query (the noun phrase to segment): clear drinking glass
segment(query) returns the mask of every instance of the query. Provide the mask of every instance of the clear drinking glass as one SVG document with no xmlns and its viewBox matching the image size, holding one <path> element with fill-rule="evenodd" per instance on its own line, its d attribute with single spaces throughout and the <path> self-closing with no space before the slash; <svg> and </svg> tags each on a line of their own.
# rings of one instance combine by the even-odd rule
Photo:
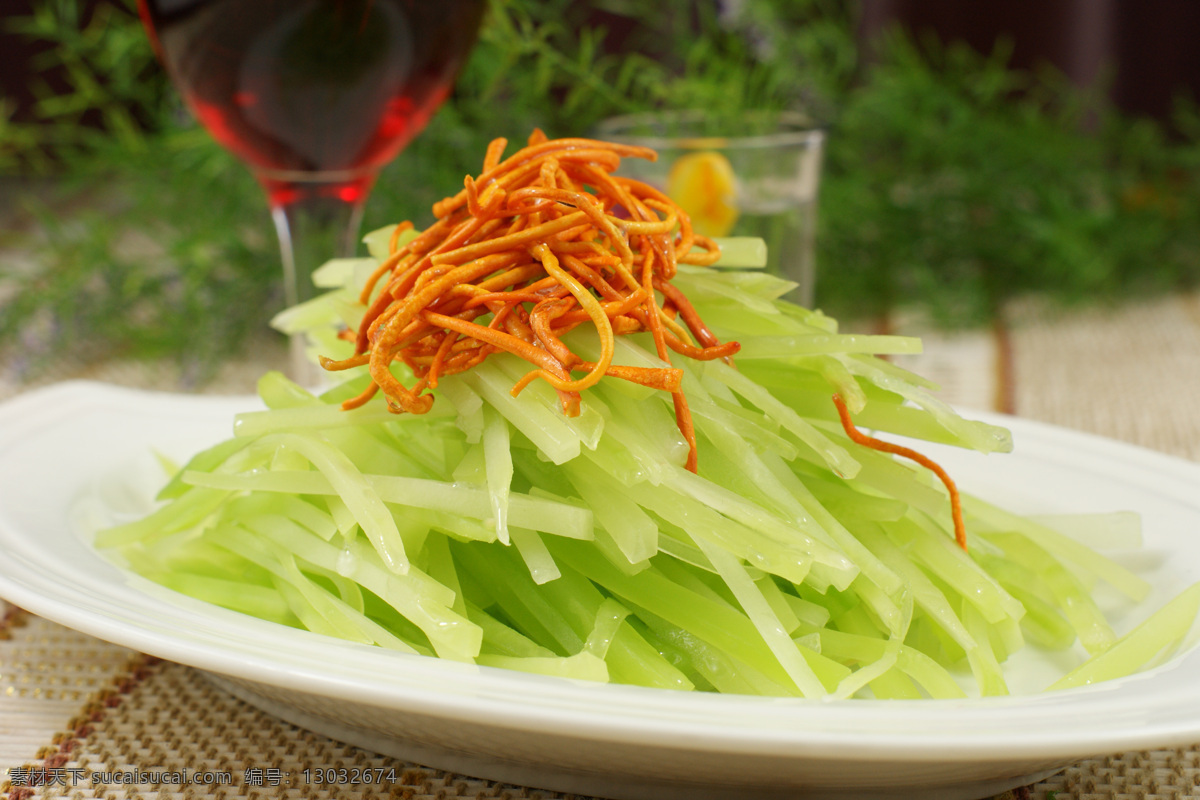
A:
<svg viewBox="0 0 1200 800">
<path fill-rule="evenodd" d="M 824 129 L 802 114 L 794 112 L 745 114 L 737 119 L 718 119 L 702 111 L 640 113 L 609 119 L 599 125 L 595 134 L 602 139 L 650 147 L 658 152 L 659 160 L 623 159 L 619 173 L 645 181 L 665 191 L 689 213 L 698 232 L 711 236 L 755 236 L 767 241 L 768 270 L 797 284 L 787 297 L 807 307 L 813 304 L 816 278 L 815 235 L 817 204 L 825 135 Z"/>
<path fill-rule="evenodd" d="M 140 16 L 161 60 L 191 111 L 219 143 L 248 165 L 265 190 L 280 243 L 284 272 L 285 301 L 290 305 L 313 297 L 312 272 L 326 259 L 353 254 L 364 205 L 379 171 L 420 132 L 447 95 L 476 37 L 487 0 L 440 0 L 436 3 L 401 0 L 137 0 Z M 292 338 L 292 377 L 308 385 L 317 381 L 319 369 L 305 358 L 302 341 Z"/>
</svg>

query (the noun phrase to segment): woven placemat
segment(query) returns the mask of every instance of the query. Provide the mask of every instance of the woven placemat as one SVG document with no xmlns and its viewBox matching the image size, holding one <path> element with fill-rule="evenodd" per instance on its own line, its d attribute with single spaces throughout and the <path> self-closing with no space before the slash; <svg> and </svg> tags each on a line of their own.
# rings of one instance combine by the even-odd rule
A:
<svg viewBox="0 0 1200 800">
<path fill-rule="evenodd" d="M 1010 313 L 1014 411 L 1022 416 L 1131 443 L 1200 462 L 1200 415 L 1196 400 L 1200 393 L 1200 294 L 1184 294 L 1153 301 L 1130 303 L 1117 308 L 1067 312 L 1033 303 L 1015 306 Z"/>
<path fill-rule="evenodd" d="M 219 691 L 197 670 L 151 658 L 64 628 L 0 602 L 0 771 L 0 791 L 11 800 L 39 798 L 340 798 L 539 798 L 563 800 L 574 796 L 483 781 L 381 756 L 287 724 Z M 901 361 L 943 385 L 942 397 L 964 408 L 1000 410 L 1200 460 L 1200 416 L 1191 412 L 1200 386 L 1200 297 L 1188 295 L 1104 310 L 1065 313 L 1034 303 L 1013 306 L 1002 327 L 950 334 L 926 331 L 903 319 L 898 328 L 925 336 L 925 354 Z M 1133 752 L 1085 760 L 1040 783 L 1001 797 L 1043 800 L 1200 799 L 1200 745 L 1187 748 Z M 178 370 L 132 361 L 42 373 L 33 384 L 84 377 L 143 388 L 190 389 Z M 284 349 L 258 348 L 253 358 L 228 366 L 201 390 L 216 394 L 251 393 L 259 374 L 285 363 Z M 381 778 L 370 783 L 317 782 L 318 772 L 343 767 Z M 0 400 L 32 387 L 0 368 Z"/>
</svg>

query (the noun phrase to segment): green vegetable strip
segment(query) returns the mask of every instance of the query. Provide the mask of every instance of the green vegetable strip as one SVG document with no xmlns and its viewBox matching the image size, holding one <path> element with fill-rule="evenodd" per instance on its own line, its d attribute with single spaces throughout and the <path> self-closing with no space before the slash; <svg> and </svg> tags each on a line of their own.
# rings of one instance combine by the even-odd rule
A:
<svg viewBox="0 0 1200 800">
<path fill-rule="evenodd" d="M 457 376 L 494 408 L 555 464 L 561 464 L 579 456 L 581 442 L 564 420 L 561 412 L 557 413 L 536 402 L 532 397 L 513 397 L 510 392 L 513 383 L 498 370 L 485 364 L 467 373 Z"/>
<path fill-rule="evenodd" d="M 522 528 L 511 528 L 512 542 L 525 562 L 535 583 L 541 585 L 560 578 L 561 574 L 551 555 L 537 532 Z"/>
<path fill-rule="evenodd" d="M 799 691 L 789 682 L 773 681 L 753 666 L 706 641 L 692 632 L 669 622 L 632 604 L 633 613 L 647 626 L 649 638 L 661 652 L 668 653 L 688 667 L 687 677 L 700 688 L 709 688 L 724 693 L 775 696 L 799 696 Z"/>
<path fill-rule="evenodd" d="M 855 592 L 864 607 L 869 609 L 893 638 L 903 639 L 910 627 L 914 610 L 914 601 L 911 594 L 902 591 L 896 600 L 885 594 L 864 575 L 860 575 L 851 585 L 851 590 Z"/>
<path fill-rule="evenodd" d="M 672 408 L 664 395 L 660 395 L 651 402 L 625 403 L 620 407 L 621 419 L 630 422 L 637 432 L 636 436 L 639 440 L 644 441 L 651 452 L 657 455 L 659 463 L 670 465 L 681 465 L 685 463 L 688 450 L 688 446 L 678 429 Z M 615 442 L 629 443 L 619 434 L 613 438 Z M 671 472 L 671 467 L 667 466 L 664 472 Z"/>
<path fill-rule="evenodd" d="M 1000 545 L 1006 554 L 1025 569 L 1037 575 L 1052 592 L 1086 650 L 1092 654 L 1101 652 L 1111 646 L 1116 637 L 1104 616 L 1080 582 L 1072 573 L 1051 557 L 1040 547 L 1022 534 L 989 534 L 987 539 Z"/>
<path fill-rule="evenodd" d="M 671 623 L 691 632 L 699 638 L 744 660 L 772 680 L 786 686 L 795 686 L 749 619 L 733 609 L 681 588 L 652 568 L 630 578 L 610 565 L 591 559 L 579 543 L 561 538 L 550 544 L 556 557 L 618 596 L 636 605 L 644 607 Z"/>
<path fill-rule="evenodd" d="M 446 588 L 454 596 L 449 605 L 459 616 L 468 616 L 468 607 L 452 556 L 450 552 L 448 538 L 443 536 L 433 536 L 428 538 L 424 551 L 426 571 L 432 580 Z"/>
<path fill-rule="evenodd" d="M 587 506 L 592 509 L 597 523 L 605 529 L 612 537 L 623 556 L 633 565 L 647 560 L 657 553 L 659 534 L 658 527 L 641 506 L 629 498 L 621 485 L 587 459 L 580 458 L 573 461 L 564 467 L 564 471 Z"/>
<path fill-rule="evenodd" d="M 183 483 L 181 477 L 184 471 L 208 472 L 213 470 L 249 445 L 252 440 L 247 438 L 239 438 L 235 437 L 219 443 L 200 452 L 187 461 L 179 471 L 175 472 L 167 483 L 155 498 L 161 501 L 177 499 L 190 488 Z"/>
<path fill-rule="evenodd" d="M 296 495 L 276 494 L 251 494 L 239 496 L 227 502 L 223 510 L 223 517 L 233 520 L 265 514 L 277 514 L 298 524 L 329 542 L 339 531 L 339 526 L 331 513 L 320 509 Z"/>
<path fill-rule="evenodd" d="M 483 408 L 484 426 L 482 434 L 483 451 L 485 460 L 486 481 L 497 537 L 501 543 L 507 544 L 509 535 L 508 524 L 510 491 L 513 469 L 508 423 L 490 407 Z"/>
<path fill-rule="evenodd" d="M 851 356 L 843 360 L 853 375 L 865 378 L 879 387 L 893 392 L 930 413 L 942 426 L 956 435 L 969 446 L 981 452 L 1009 452 L 1012 448 L 1011 436 L 1006 429 L 965 419 L 946 404 L 936 398 L 926 390 L 896 376 L 879 365 L 887 363 L 875 359 L 870 362 Z"/>
<path fill-rule="evenodd" d="M 205 488 L 198 488 L 180 494 L 176 502 L 163 506 L 138 520 L 105 529 L 96 534 L 95 546 L 102 549 L 128 545 L 137 542 L 147 542 L 194 526 L 217 509 L 230 494 L 228 490 Z"/>
<path fill-rule="evenodd" d="M 287 604 L 291 613 L 299 620 L 302 628 L 317 633 L 336 638 L 348 638 L 315 609 L 309 599 L 285 578 L 272 576 L 274 590 Z"/>
<path fill-rule="evenodd" d="M 796 501 L 800 508 L 814 519 L 820 530 L 824 531 L 835 546 L 857 565 L 860 571 L 886 594 L 893 595 L 902 590 L 902 581 L 849 532 L 843 524 L 822 505 L 820 501 L 796 474 L 777 458 L 765 453 L 762 460 L 779 481 L 780 490 L 789 493 Z M 856 504 L 862 502 L 856 498 Z"/>
<path fill-rule="evenodd" d="M 536 657 L 547 658 L 555 657 L 553 651 L 540 645 L 509 626 L 501 622 L 483 610 L 472 604 L 468 604 L 469 619 L 479 625 L 483 633 L 483 645 L 485 652 L 480 655 L 497 655 L 524 658 Z"/>
<path fill-rule="evenodd" d="M 1130 511 L 1113 511 L 1115 512 L 1042 515 L 1034 515 L 1027 518 L 1030 523 L 1046 527 L 1088 547 L 1099 549 L 1136 549 L 1143 545 L 1140 515 Z"/>
<path fill-rule="evenodd" d="M 559 655 L 565 656 L 579 653 L 586 637 L 573 628 L 560 609 L 556 608 L 538 588 L 525 565 L 508 547 L 501 551 L 487 552 L 475 543 L 460 545 L 456 543 L 450 548 L 456 562 L 491 599 L 515 622 L 522 633 Z"/>
<path fill-rule="evenodd" d="M 578 635 L 588 637 L 584 647 L 591 645 L 594 653 L 604 645 L 603 638 L 611 633 L 605 656 L 615 679 L 633 678 L 633 683 L 668 688 L 691 688 L 692 684 L 681 672 L 670 664 L 630 626 L 617 624 L 613 633 L 614 615 L 627 619 L 627 608 L 604 595 L 586 578 L 563 565 L 561 579 L 543 586 L 542 590 L 553 606 L 561 612 Z M 609 627 L 601 625 L 602 618 L 609 618 Z"/>
<path fill-rule="evenodd" d="M 976 497 L 964 497 L 964 512 L 979 518 L 989 530 L 1004 531 L 1019 531 L 1032 541 L 1037 542 L 1046 552 L 1076 564 L 1085 571 L 1101 578 L 1135 602 L 1145 598 L 1150 588 L 1148 583 L 1114 561 L 1053 529 L 999 508 Z"/>
<path fill-rule="evenodd" d="M 830 612 L 826 606 L 818 604 L 797 596 L 789 592 L 780 592 L 782 596 L 801 625 L 806 625 L 813 628 L 824 628 L 830 620 Z"/>
<path fill-rule="evenodd" d="M 770 575 L 760 574 L 753 577 L 755 585 L 770 607 L 771 611 L 779 621 L 786 633 L 791 634 L 800 627 L 801 621 L 782 591 Z M 748 567 L 746 572 L 753 572 Z"/>
<path fill-rule="evenodd" d="M 885 643 L 885 651 L 875 660 L 860 667 L 842 680 L 832 694 L 834 698 L 845 699 L 852 697 L 869 684 L 884 681 L 886 674 L 896 666 L 900 645 L 899 641 L 892 640 Z"/>
<path fill-rule="evenodd" d="M 696 688 L 694 683 L 679 669 L 673 665 L 651 644 L 630 625 L 626 624 L 618 628 L 606 657 L 611 680 L 622 683 L 665 689 L 690 690 Z"/>
<path fill-rule="evenodd" d="M 379 406 L 370 406 L 344 411 L 336 406 L 322 405 L 313 407 L 305 406 L 240 413 L 234 417 L 234 431 L 236 436 L 259 436 L 267 433 L 313 429 L 330 429 L 344 427 L 370 425 L 386 422 L 408 423 L 417 418 L 412 416 L 396 415 Z M 437 412 L 438 417 L 445 416 L 446 407 L 442 406 Z"/>
<path fill-rule="evenodd" d="M 603 434 L 605 420 L 601 410 L 605 406 L 593 393 L 581 406 L 580 413 L 574 417 L 563 417 L 559 396 L 549 385 L 541 381 L 535 381 L 522 391 L 521 397 L 537 403 L 568 428 L 581 445 L 589 449 L 595 449 Z M 488 369 L 494 367 L 502 374 L 504 384 L 511 387 L 530 369 L 528 363 L 507 354 L 497 354 L 479 368 Z"/>
<path fill-rule="evenodd" d="M 377 560 L 372 558 L 374 551 L 361 546 L 358 542 L 348 542 L 342 550 L 302 530 L 283 531 L 279 527 L 258 525 L 254 531 L 282 551 L 290 551 L 307 561 L 338 573 L 354 580 L 389 604 L 423 631 L 440 656 L 462 660 L 469 659 L 478 653 L 481 645 L 481 633 L 475 626 L 449 608 L 454 599 L 448 589 L 413 567 L 403 580 L 392 574 Z M 239 545 L 226 535 L 216 541 L 240 554 Z"/>
<path fill-rule="evenodd" d="M 720 249 L 720 256 L 713 266 L 721 267 L 750 268 L 760 268 L 765 266 L 767 262 L 767 252 L 765 243 L 762 239 L 755 237 L 726 237 L 715 239 Z"/>
<path fill-rule="evenodd" d="M 686 590 L 693 592 L 721 605 L 736 609 L 739 605 L 735 595 L 725 582 L 711 580 L 717 573 L 717 569 L 698 545 L 693 545 L 697 563 L 693 561 L 684 561 L 671 558 L 656 558 L 653 563 L 663 576 Z M 679 536 L 687 536 L 682 531 Z"/>
<path fill-rule="evenodd" d="M 584 455 L 622 483 L 640 483 L 645 481 L 655 486 L 660 485 L 674 466 L 683 463 L 683 459 L 673 460 L 670 452 L 665 452 L 646 441 L 632 420 L 621 416 L 615 416 L 606 423 L 606 436 L 619 447 L 601 447 Z"/>
<path fill-rule="evenodd" d="M 864 525 L 856 533 L 879 558 L 905 580 L 913 599 L 914 604 L 928 614 L 962 650 L 969 653 L 975 649 L 978 645 L 940 589 L 934 584 L 918 565 L 909 559 L 904 551 L 890 540 L 879 525 Z M 977 680 L 982 676 L 976 675 Z"/>
<path fill-rule="evenodd" d="M 1156 661 L 1179 645 L 1192 627 L 1200 609 L 1200 584 L 1194 584 L 1174 598 L 1104 652 L 1096 655 L 1051 685 L 1049 689 L 1054 690 L 1086 685 L 1125 676 Z"/>
<path fill-rule="evenodd" d="M 895 664 L 898 669 L 918 683 L 931 697 L 938 698 L 964 697 L 965 693 L 950 673 L 926 655 L 913 647 L 901 646 L 898 650 Z M 819 635 L 822 653 L 832 658 L 865 663 L 877 661 L 883 657 L 889 645 L 888 640 L 868 635 L 825 628 L 813 631 Z"/>
<path fill-rule="evenodd" d="M 997 623 L 1006 618 L 1019 619 L 1023 613 L 1023 607 L 1003 591 L 993 578 L 982 571 L 969 555 L 956 545 L 943 529 L 937 527 L 920 515 L 914 514 L 909 517 L 895 522 L 883 523 L 883 527 L 896 542 L 925 567 L 978 609 L 988 622 Z"/>
<path fill-rule="evenodd" d="M 331 294 L 327 293 L 305 301 L 281 311 L 272 318 L 271 325 L 280 332 L 289 335 L 300 333 L 313 328 L 317 328 L 340 321 L 331 304 Z M 342 290 L 338 291 L 349 296 L 349 292 Z"/>
<path fill-rule="evenodd" d="M 627 495 L 641 506 L 669 522 L 687 530 L 689 534 L 711 539 L 753 565 L 798 583 L 804 582 L 812 565 L 812 555 L 794 543 L 780 543 L 700 502 L 692 502 L 686 497 L 673 492 L 661 491 L 645 484 L 633 484 L 626 488 Z"/>
<path fill-rule="evenodd" d="M 776 421 L 815 451 L 834 473 L 851 479 L 858 472 L 859 464 L 842 446 L 835 443 L 789 408 L 777 400 L 767 391 L 724 364 L 715 362 L 710 365 L 710 374 L 760 409 L 770 418 Z"/>
<path fill-rule="evenodd" d="M 680 265 L 674 282 L 694 304 L 705 304 L 705 300 L 731 301 L 742 310 L 751 314 L 772 315 L 781 314 L 773 299 L 789 290 L 788 285 L 781 282 L 770 282 L 780 293 L 768 296 L 745 290 L 746 284 L 733 275 L 716 275 L 709 271 L 689 268 L 685 265 Z"/>
<path fill-rule="evenodd" d="M 291 612 L 287 602 L 276 589 L 248 583 L 244 581 L 220 578 L 180 571 L 154 575 L 155 579 L 167 587 L 201 600 L 252 616 L 286 625 L 296 626 L 300 622 Z"/>
<path fill-rule="evenodd" d="M 743 337 L 738 341 L 742 346 L 738 354 L 739 360 L 773 359 L 837 353 L 908 354 L 920 354 L 921 342 L 917 338 L 885 335 L 836 334 L 815 333 L 807 335 L 779 336 L 757 336 Z"/>
<path fill-rule="evenodd" d="M 658 539 L 658 552 L 670 556 L 677 562 L 711 572 L 716 571 L 711 563 L 699 548 L 691 543 L 691 538 L 683 531 L 664 521 L 660 521 L 661 530 Z"/>
<path fill-rule="evenodd" d="M 818 697 L 825 693 L 815 673 L 790 638 L 787 631 L 757 585 L 751 580 L 741 562 L 729 552 L 707 542 L 700 537 L 694 541 L 713 564 L 732 592 L 747 615 L 790 678 L 806 697 Z"/>
<path fill-rule="evenodd" d="M 367 644 L 375 644 L 412 653 L 417 652 L 413 648 L 306 578 L 296 564 L 295 557 L 287 547 L 273 545 L 269 542 L 254 536 L 248 529 L 230 525 L 214 529 L 209 535 L 213 541 L 250 560 L 269 571 L 284 585 L 296 594 L 290 595 L 289 604 L 310 629 L 316 627 L 319 632 Z M 320 622 L 314 620 L 314 614 L 320 617 Z"/>
<path fill-rule="evenodd" d="M 308 435 L 289 433 L 266 436 L 262 442 L 274 439 L 281 445 L 295 450 L 312 463 L 328 481 L 334 493 L 342 499 L 379 554 L 387 568 L 398 574 L 407 573 L 409 564 L 402 540 L 389 511 L 363 475 L 347 456 L 326 442 Z"/>
<path fill-rule="evenodd" d="M 1063 650 L 1075 642 L 1077 637 L 1074 629 L 1060 614 L 1052 593 L 1039 576 L 1006 559 L 992 556 L 975 556 L 981 565 L 991 574 L 1006 591 L 1021 603 L 1026 611 L 1020 623 L 1024 632 L 1041 647 L 1048 650 Z"/>
<path fill-rule="evenodd" d="M 710 439 L 714 438 L 712 431 L 727 431 L 729 435 L 759 451 L 774 452 L 789 462 L 798 455 L 798 448 L 769 427 L 770 421 L 764 418 L 748 419 L 745 413 L 739 413 L 713 402 L 694 401 L 690 399 L 689 402 L 693 417 L 699 428 L 703 429 Z"/>
<path fill-rule="evenodd" d="M 596 622 L 584 646 L 584 650 L 602 659 L 606 657 L 624 620 L 628 617 L 629 611 L 612 599 L 605 599 L 597 611 Z"/>
<path fill-rule="evenodd" d="M 609 678 L 607 667 L 603 660 L 588 652 L 581 652 L 569 657 L 511 657 L 502 655 L 484 654 L 477 659 L 479 664 L 561 678 L 599 682 L 607 682 Z"/>
<path fill-rule="evenodd" d="M 491 519 L 490 498 L 486 489 L 447 482 L 379 475 L 364 475 L 364 479 L 377 499 L 384 503 L 465 515 L 478 520 Z M 257 473 L 233 475 L 188 472 L 183 478 L 196 486 L 233 490 L 340 496 L 332 481 L 322 474 L 312 472 L 294 473 Z M 561 536 L 576 538 L 589 538 L 592 531 L 591 510 L 516 493 L 510 495 L 509 520 L 511 524 Z"/>
<path fill-rule="evenodd" d="M 464 434 L 468 443 L 475 443 L 481 440 L 484 423 L 482 413 L 483 399 L 465 382 L 452 376 L 439 382 L 439 394 L 453 406 L 457 413 L 457 426 Z"/>
<path fill-rule="evenodd" d="M 963 603 L 961 617 L 964 625 L 978 646 L 967 651 L 967 657 L 978 684 L 979 693 L 984 696 L 1001 696 L 1009 693 L 997 655 L 992 648 L 989 623 L 975 606 L 969 603 Z"/>
<path fill-rule="evenodd" d="M 834 583 L 843 589 L 858 572 L 852 561 L 832 548 L 822 544 L 804 531 L 814 525 L 811 518 L 783 520 L 764 509 L 713 483 L 680 468 L 675 468 L 667 486 L 733 519 L 740 519 L 749 527 L 780 543 L 798 548 L 817 564 L 824 565 L 834 576 Z"/>
</svg>

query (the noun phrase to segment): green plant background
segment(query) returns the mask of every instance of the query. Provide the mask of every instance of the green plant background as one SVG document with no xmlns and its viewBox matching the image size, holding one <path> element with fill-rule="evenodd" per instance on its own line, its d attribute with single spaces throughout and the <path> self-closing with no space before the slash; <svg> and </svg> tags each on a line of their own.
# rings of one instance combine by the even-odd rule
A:
<svg viewBox="0 0 1200 800">
<path fill-rule="evenodd" d="M 749 108 L 800 108 L 823 117 L 830 129 L 819 207 L 817 304 L 834 315 L 864 317 L 903 307 L 921 307 L 945 325 L 985 324 L 1009 299 L 1035 293 L 1067 303 L 1101 303 L 1195 286 L 1200 275 L 1200 113 L 1184 99 L 1170 125 L 1122 116 L 1103 101 L 1103 92 L 1083 93 L 1054 73 L 1012 70 L 1004 47 L 989 55 L 891 34 L 867 66 L 854 41 L 858 10 L 851 0 L 743 0 L 734 15 L 703 4 L 667 4 L 652 0 L 492 0 L 486 24 L 455 93 L 426 130 L 383 174 L 368 206 L 364 230 L 401 219 L 429 222 L 429 206 L 477 170 L 486 142 L 499 135 L 520 143 L 536 125 L 552 136 L 583 135 L 605 116 L 653 108 L 707 108 L 734 118 Z M 189 382 L 202 382 L 222 360 L 251 345 L 280 301 L 278 255 L 261 192 L 249 174 L 187 117 L 151 52 L 130 0 L 117 0 L 84 20 L 74 0 L 40 0 L 35 13 L 3 23 L 50 46 L 34 68 L 62 70 L 71 90 L 42 93 L 35 122 L 12 120 L 12 106 L 0 97 L 0 178 L 12 201 L 12 222 L 0 234 L 0 358 L 23 376 L 58 358 L 173 358 Z"/>
</svg>

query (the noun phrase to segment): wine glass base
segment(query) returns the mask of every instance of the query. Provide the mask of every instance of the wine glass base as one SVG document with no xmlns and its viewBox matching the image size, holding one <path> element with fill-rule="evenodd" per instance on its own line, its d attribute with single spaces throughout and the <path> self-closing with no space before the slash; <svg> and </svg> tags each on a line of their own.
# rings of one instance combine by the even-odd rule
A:
<svg viewBox="0 0 1200 800">
<path fill-rule="evenodd" d="M 329 384 L 327 372 L 321 366 L 310 359 L 308 353 L 308 343 L 303 334 L 295 334 L 290 337 L 289 344 L 288 377 L 298 385 L 315 393 L 328 388 Z"/>
</svg>

